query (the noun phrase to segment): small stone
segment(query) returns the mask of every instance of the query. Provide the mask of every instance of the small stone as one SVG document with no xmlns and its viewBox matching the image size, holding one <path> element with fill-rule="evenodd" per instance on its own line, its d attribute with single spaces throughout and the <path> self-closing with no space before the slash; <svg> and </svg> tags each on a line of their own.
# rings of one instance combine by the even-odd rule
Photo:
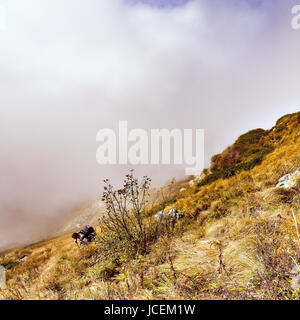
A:
<svg viewBox="0 0 300 320">
<path fill-rule="evenodd" d="M 296 290 L 300 289 L 300 274 L 299 274 L 293 278 L 291 284 L 292 288 L 295 290 Z"/>
<path fill-rule="evenodd" d="M 23 262 L 27 260 L 27 255 L 24 255 L 18 259 L 19 264 L 20 263 Z"/>
<path fill-rule="evenodd" d="M 6 288 L 6 275 L 5 266 L 4 268 L 1 264 L 0 267 L 0 288 L 1 290 L 5 290 Z"/>
<path fill-rule="evenodd" d="M 298 274 L 300 271 L 300 267 L 296 265 L 295 265 L 291 271 L 289 272 L 293 275 L 298 275 Z"/>
<path fill-rule="evenodd" d="M 189 182 L 189 186 L 192 187 L 194 186 L 195 182 L 196 181 L 192 180 L 190 181 Z"/>
</svg>

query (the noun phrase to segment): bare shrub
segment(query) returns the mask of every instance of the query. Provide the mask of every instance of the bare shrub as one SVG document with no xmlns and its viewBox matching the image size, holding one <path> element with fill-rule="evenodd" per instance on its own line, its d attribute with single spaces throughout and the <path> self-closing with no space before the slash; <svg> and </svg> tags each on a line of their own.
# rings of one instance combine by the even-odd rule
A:
<svg viewBox="0 0 300 320">
<path fill-rule="evenodd" d="M 146 254 L 149 246 L 157 237 L 159 233 L 159 229 L 156 223 L 148 213 L 147 207 L 148 203 L 149 191 L 151 180 L 145 175 L 140 183 L 133 175 L 133 170 L 127 174 L 121 189 L 115 190 L 108 180 L 104 180 L 105 184 L 102 200 L 106 206 L 106 212 L 99 221 L 101 232 L 98 238 L 98 243 L 101 247 L 102 253 L 106 253 L 110 255 L 114 253 L 123 254 Z"/>
</svg>

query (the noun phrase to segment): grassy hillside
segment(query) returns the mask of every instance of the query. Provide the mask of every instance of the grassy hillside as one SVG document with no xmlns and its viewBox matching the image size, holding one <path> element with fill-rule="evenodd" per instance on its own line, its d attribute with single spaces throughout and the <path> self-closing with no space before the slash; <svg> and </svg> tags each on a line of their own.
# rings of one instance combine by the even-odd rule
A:
<svg viewBox="0 0 300 320">
<path fill-rule="evenodd" d="M 152 191 L 151 202 L 146 209 L 149 217 L 160 210 L 174 208 L 186 214 L 185 218 L 176 223 L 174 228 L 159 229 L 159 234 L 151 240 L 147 249 L 143 253 L 124 250 L 106 256 L 100 241 L 79 250 L 68 235 L 24 249 L 4 254 L 0 258 L 0 263 L 7 268 L 8 289 L 0 292 L 0 298 L 5 299 L 299 299 L 300 278 L 296 276 L 300 270 L 300 240 L 298 226 L 300 215 L 300 181 L 290 189 L 275 188 L 279 178 L 300 168 L 300 112 L 280 118 L 271 130 L 255 129 L 241 136 L 222 153 L 213 157 L 211 166 L 202 177 L 191 184 L 189 180 L 167 184 L 156 198 Z M 27 253 L 27 261 L 19 263 L 15 261 Z M 99 228 L 98 233 L 104 232 Z"/>
</svg>

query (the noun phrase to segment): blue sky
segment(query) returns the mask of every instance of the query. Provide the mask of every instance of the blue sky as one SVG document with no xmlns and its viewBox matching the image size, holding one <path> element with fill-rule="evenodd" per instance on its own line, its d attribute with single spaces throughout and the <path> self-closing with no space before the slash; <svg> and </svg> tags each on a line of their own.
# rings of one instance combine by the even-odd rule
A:
<svg viewBox="0 0 300 320">
<path fill-rule="evenodd" d="M 193 0 L 124 0 L 130 3 L 134 4 L 139 3 L 148 4 L 148 5 L 162 8 L 167 7 L 173 7 L 185 5 L 188 2 Z"/>
<path fill-rule="evenodd" d="M 162 7 L 166 7 L 170 6 L 173 7 L 185 5 L 187 3 L 191 1 L 196 1 L 194 0 L 124 0 L 127 1 L 129 3 L 142 3 L 147 4 L 153 6 Z M 250 5 L 254 7 L 259 7 L 263 2 L 263 0 L 246 0 L 249 4 Z M 215 2 L 216 5 L 221 0 L 209 0 L 210 3 L 211 2 Z M 232 2 L 236 2 L 241 0 L 232 0 Z"/>
<path fill-rule="evenodd" d="M 173 7 L 182 6 L 192 1 L 197 1 L 195 0 L 123 0 L 126 2 L 130 4 L 136 4 L 140 3 L 149 5 L 153 7 L 163 8 L 168 7 Z M 245 0 L 251 7 L 255 8 L 259 7 L 263 4 L 264 0 Z M 213 5 L 218 5 L 218 3 L 223 2 L 225 1 L 223 0 L 207 0 L 205 1 L 215 4 Z M 226 0 L 227 4 L 230 2 L 234 4 L 235 3 L 241 2 L 241 0 Z"/>
</svg>

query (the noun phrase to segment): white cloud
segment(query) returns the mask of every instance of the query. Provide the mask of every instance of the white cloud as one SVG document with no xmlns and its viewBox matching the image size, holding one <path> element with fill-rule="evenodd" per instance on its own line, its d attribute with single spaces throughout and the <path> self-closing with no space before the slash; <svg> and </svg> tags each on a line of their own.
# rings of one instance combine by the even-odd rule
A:
<svg viewBox="0 0 300 320">
<path fill-rule="evenodd" d="M 278 116 L 296 110 L 300 100 L 299 61 L 300 34 L 290 27 L 290 1 L 265 1 L 260 7 L 251 7 L 247 1 L 227 1 L 217 6 L 210 1 L 191 1 L 185 6 L 160 9 L 144 5 L 129 5 L 123 1 L 73 0 L 4 0 L 0 3 L 6 8 L 9 29 L 0 32 L 0 88 L 1 167 L 0 199 L 1 221 L 8 239 L 14 227 L 18 226 L 18 238 L 24 239 L 26 234 L 37 230 L 41 233 L 53 227 L 61 217 L 69 213 L 72 206 L 94 197 L 100 189 L 100 181 L 105 177 L 112 177 L 115 183 L 128 168 L 104 168 L 97 166 L 95 158 L 96 149 L 95 134 L 101 127 L 117 127 L 119 120 L 128 120 L 129 126 L 139 128 L 206 128 L 206 161 L 214 153 L 219 152 L 244 131 L 257 127 L 270 127 Z M 150 174 L 156 183 L 162 182 L 171 176 L 184 174 L 184 170 L 171 166 L 163 169 L 155 167 L 137 168 L 138 172 Z"/>
</svg>

